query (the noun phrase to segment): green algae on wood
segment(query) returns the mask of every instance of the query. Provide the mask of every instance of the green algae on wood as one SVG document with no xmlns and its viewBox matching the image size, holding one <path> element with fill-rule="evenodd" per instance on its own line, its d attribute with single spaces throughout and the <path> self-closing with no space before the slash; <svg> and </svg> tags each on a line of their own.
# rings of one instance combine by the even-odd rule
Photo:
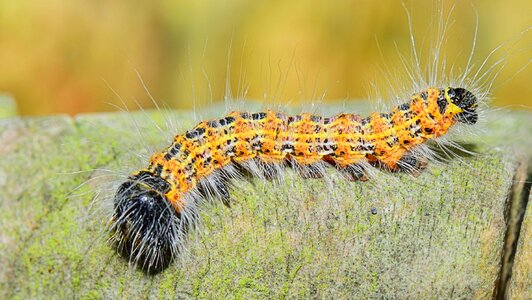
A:
<svg viewBox="0 0 532 300">
<path fill-rule="evenodd" d="M 369 182 L 348 182 L 331 173 L 328 180 L 302 180 L 289 171 L 282 185 L 254 180 L 239 183 L 233 193 L 234 200 L 230 209 L 220 204 L 204 204 L 198 229 L 190 233 L 186 252 L 164 272 L 155 276 L 148 276 L 131 267 L 105 244 L 106 235 L 100 231 L 107 215 L 101 210 L 112 206 L 93 202 L 94 190 L 145 164 L 150 151 L 162 148 L 176 132 L 168 132 L 165 137 L 140 113 L 127 114 L 114 113 L 79 116 L 75 119 L 63 117 L 12 119 L 0 126 L 0 187 L 4 192 L 1 196 L 0 297 L 127 298 L 167 297 L 172 298 L 218 298 L 222 297 L 251 298 L 353 297 L 358 298 L 489 298 L 493 294 L 499 273 L 506 225 L 504 214 L 513 176 L 518 165 L 511 144 L 503 144 L 505 131 L 530 129 L 530 114 L 495 114 L 489 117 L 506 126 L 505 130 L 489 127 L 479 136 L 463 136 L 462 141 L 472 146 L 477 155 L 461 157 L 444 164 L 432 164 L 419 176 L 379 173 Z M 192 126 L 192 112 L 177 112 L 183 131 Z M 160 114 L 152 112 L 151 117 L 161 120 Z"/>
</svg>

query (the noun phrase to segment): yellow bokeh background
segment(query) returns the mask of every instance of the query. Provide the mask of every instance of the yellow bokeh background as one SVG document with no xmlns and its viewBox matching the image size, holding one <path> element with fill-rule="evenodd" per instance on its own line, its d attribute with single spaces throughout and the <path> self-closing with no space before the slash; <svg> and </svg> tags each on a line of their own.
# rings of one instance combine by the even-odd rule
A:
<svg viewBox="0 0 532 300">
<path fill-rule="evenodd" d="M 116 110 L 123 106 L 120 96 L 130 108 L 138 106 L 148 108 L 153 106 L 137 75 L 137 70 L 149 90 L 159 103 L 178 108 L 203 107 L 213 100 L 222 100 L 229 85 L 232 97 L 244 97 L 273 103 L 298 103 L 302 101 L 362 99 L 371 94 L 371 82 L 376 81 L 378 89 L 386 89 L 385 73 L 409 84 L 397 53 L 409 56 L 410 40 L 407 15 L 400 0 L 263 1 L 222 0 L 92 1 L 55 0 L 47 1 L 20 1 L 0 0 L 0 91 L 12 94 L 22 115 L 35 115 Z M 445 16 L 452 10 L 446 37 L 443 41 L 450 65 L 465 67 L 473 40 L 477 14 L 479 25 L 474 59 L 482 61 L 495 47 L 504 46 L 488 61 L 488 67 L 503 57 L 505 66 L 495 82 L 493 105 L 517 109 L 530 108 L 532 104 L 531 68 L 526 66 L 531 58 L 531 34 L 525 31 L 531 24 L 532 2 L 525 0 L 503 1 L 495 0 L 473 1 L 444 2 Z M 438 20 L 438 2 L 419 0 L 404 3 L 412 18 L 412 25 L 421 55 L 430 57 L 429 45 L 436 35 L 433 30 Z M 395 77 L 395 70 L 403 71 Z"/>
</svg>

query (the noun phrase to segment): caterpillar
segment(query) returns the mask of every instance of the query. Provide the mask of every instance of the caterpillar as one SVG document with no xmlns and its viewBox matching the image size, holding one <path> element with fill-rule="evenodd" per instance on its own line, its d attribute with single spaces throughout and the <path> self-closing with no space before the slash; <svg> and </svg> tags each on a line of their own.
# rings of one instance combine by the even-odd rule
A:
<svg viewBox="0 0 532 300">
<path fill-rule="evenodd" d="M 172 143 L 163 151 L 153 154 L 147 167 L 132 174 L 117 189 L 114 198 L 114 211 L 110 221 L 113 243 L 119 253 L 148 273 L 157 273 L 165 269 L 177 256 L 185 240 L 187 232 L 198 218 L 197 203 L 204 199 L 218 199 L 230 206 L 231 179 L 249 175 L 270 180 L 277 178 L 282 167 L 293 167 L 302 178 L 321 178 L 324 174 L 324 166 L 331 166 L 349 181 L 368 180 L 367 171 L 372 166 L 392 172 L 417 170 L 423 168 L 423 163 L 413 152 L 427 142 L 445 135 L 456 123 L 475 124 L 478 119 L 478 99 L 471 91 L 460 87 L 432 87 L 411 96 L 409 101 L 395 107 L 388 113 L 373 113 L 365 118 L 359 115 L 345 113 L 327 117 L 306 113 L 291 116 L 270 110 L 252 113 L 235 111 L 223 118 L 201 122 L 190 131 L 176 135 Z"/>
</svg>

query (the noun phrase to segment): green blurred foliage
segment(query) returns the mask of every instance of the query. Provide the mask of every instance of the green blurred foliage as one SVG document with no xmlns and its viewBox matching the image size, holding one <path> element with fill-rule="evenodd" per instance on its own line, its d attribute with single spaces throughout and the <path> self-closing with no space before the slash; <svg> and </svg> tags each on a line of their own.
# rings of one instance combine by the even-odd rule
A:
<svg viewBox="0 0 532 300">
<path fill-rule="evenodd" d="M 229 85 L 232 97 L 246 97 L 273 103 L 287 103 L 298 104 L 302 101 L 335 100 L 367 97 L 374 80 L 385 95 L 393 94 L 381 73 L 404 80 L 404 86 L 410 86 L 397 53 L 409 56 L 410 41 L 407 16 L 400 1 L 341 0 L 327 1 L 246 1 L 242 0 L 154 1 L 77 1 L 63 0 L 41 1 L 20 1 L 0 0 L 0 91 L 13 93 L 22 114 L 77 113 L 81 112 L 115 110 L 124 107 L 120 96 L 129 108 L 153 106 L 136 73 L 139 72 L 148 89 L 159 102 L 174 107 L 204 107 L 213 100 L 222 100 Z M 521 33 L 529 27 L 532 2 L 525 0 L 501 1 L 471 1 L 444 2 L 446 12 L 454 6 L 443 48 L 450 58 L 448 64 L 465 67 L 474 36 L 477 13 L 479 22 L 475 59 L 482 61 L 495 47 L 504 44 L 487 63 L 491 64 L 504 57 L 506 66 L 500 73 L 494 89 L 494 105 L 516 108 L 532 107 L 531 68 L 524 68 L 531 59 L 530 33 Z M 419 49 L 427 58 L 429 41 L 437 40 L 432 30 L 438 19 L 438 3 L 429 1 L 414 1 L 405 5 L 410 12 Z M 395 76 L 397 69 L 401 75 Z"/>
</svg>

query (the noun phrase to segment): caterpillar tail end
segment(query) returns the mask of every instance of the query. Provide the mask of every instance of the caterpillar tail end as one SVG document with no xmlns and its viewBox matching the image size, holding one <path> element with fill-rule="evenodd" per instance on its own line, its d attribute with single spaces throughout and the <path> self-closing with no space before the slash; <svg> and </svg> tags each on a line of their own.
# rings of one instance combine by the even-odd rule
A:
<svg viewBox="0 0 532 300">
<path fill-rule="evenodd" d="M 150 184 L 151 177 L 147 173 L 135 178 L 130 178 L 119 187 L 115 195 L 114 204 L 114 212 L 111 224 L 111 241 L 119 254 L 144 272 L 150 274 L 156 274 L 167 268 L 174 259 L 181 239 L 184 226 L 180 214 L 176 212 L 163 195 Z"/>
</svg>

